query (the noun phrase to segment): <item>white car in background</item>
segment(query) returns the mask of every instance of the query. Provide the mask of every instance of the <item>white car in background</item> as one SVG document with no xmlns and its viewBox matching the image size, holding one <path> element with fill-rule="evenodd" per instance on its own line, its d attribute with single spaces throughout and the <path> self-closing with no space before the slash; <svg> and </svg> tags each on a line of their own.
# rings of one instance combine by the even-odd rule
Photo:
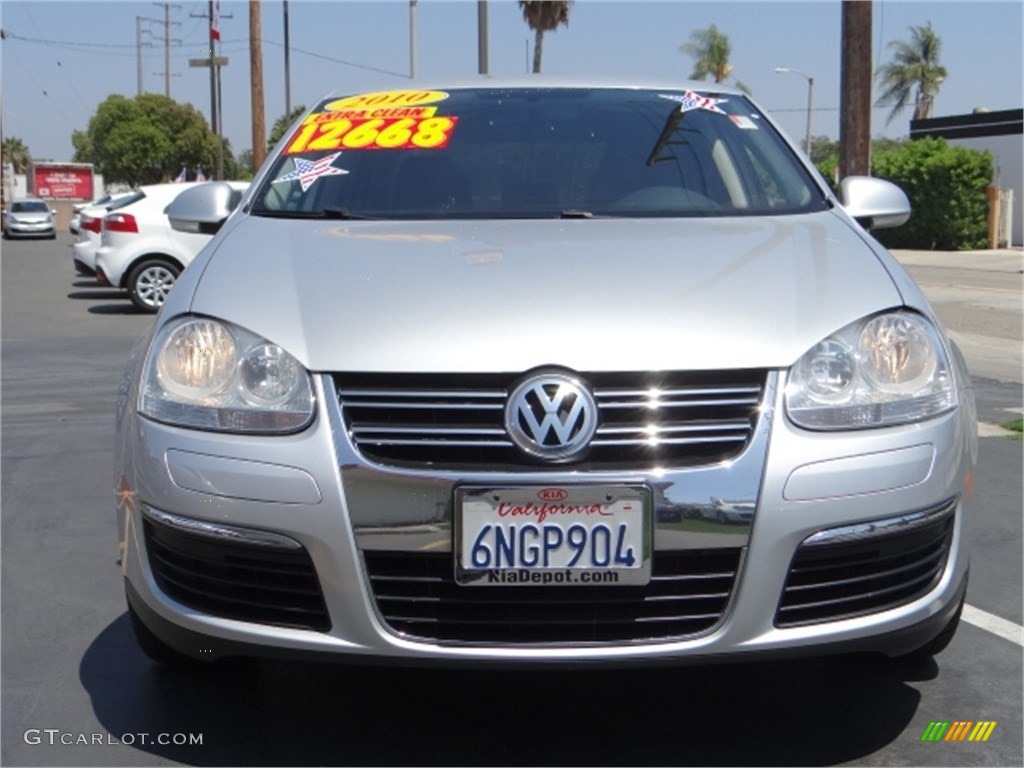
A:
<svg viewBox="0 0 1024 768">
<path fill-rule="evenodd" d="M 69 223 L 69 232 L 73 235 L 78 235 L 80 231 L 80 226 L 81 214 L 84 209 L 95 206 L 103 206 L 109 203 L 113 198 L 111 194 L 106 194 L 92 201 L 85 203 L 74 204 L 72 207 L 72 218 Z"/>
<path fill-rule="evenodd" d="M 134 305 L 147 312 L 159 311 L 178 276 L 212 237 L 214 232 L 183 232 L 172 229 L 165 212 L 168 205 L 182 192 L 194 186 L 198 182 L 161 184 L 141 188 L 143 197 L 115 211 L 109 212 L 102 220 L 100 247 L 96 250 L 95 269 L 98 282 L 126 290 Z M 248 182 L 229 182 L 238 200 L 248 187 Z"/>
<path fill-rule="evenodd" d="M 78 209 L 72 221 L 71 229 L 77 236 L 76 242 L 72 244 L 72 260 L 77 275 L 84 276 L 95 276 L 95 253 L 100 245 L 101 224 L 104 216 L 109 212 L 141 199 L 146 195 L 142 189 L 100 199 L 101 202 L 91 203 Z"/>
</svg>

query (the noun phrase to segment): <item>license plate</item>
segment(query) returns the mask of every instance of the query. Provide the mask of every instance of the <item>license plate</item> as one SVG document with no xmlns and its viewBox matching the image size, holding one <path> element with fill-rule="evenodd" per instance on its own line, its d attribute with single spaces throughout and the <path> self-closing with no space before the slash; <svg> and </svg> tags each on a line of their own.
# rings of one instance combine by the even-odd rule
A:
<svg viewBox="0 0 1024 768">
<path fill-rule="evenodd" d="M 469 586 L 594 586 L 646 584 L 650 580 L 651 564 L 650 492 L 645 487 L 615 486 L 588 487 L 568 486 L 547 487 L 534 486 L 509 488 L 457 488 L 455 529 L 456 583 Z"/>
</svg>

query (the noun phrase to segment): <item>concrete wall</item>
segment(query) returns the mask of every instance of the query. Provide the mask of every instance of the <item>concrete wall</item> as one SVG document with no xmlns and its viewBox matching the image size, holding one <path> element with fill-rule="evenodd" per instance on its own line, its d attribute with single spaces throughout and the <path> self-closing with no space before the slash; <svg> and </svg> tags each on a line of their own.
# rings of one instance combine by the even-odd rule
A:
<svg viewBox="0 0 1024 768">
<path fill-rule="evenodd" d="M 989 151 L 993 154 L 996 167 L 997 183 L 1000 189 L 1013 189 L 1013 219 L 1012 244 L 1019 246 L 1024 244 L 1024 141 L 1020 135 L 968 138 L 955 138 L 946 140 L 952 146 L 963 146 L 969 148 Z"/>
</svg>

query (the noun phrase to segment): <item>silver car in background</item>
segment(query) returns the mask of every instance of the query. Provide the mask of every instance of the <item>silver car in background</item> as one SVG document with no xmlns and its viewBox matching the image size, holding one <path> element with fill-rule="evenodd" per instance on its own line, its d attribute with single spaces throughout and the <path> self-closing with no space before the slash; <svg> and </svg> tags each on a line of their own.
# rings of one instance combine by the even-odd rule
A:
<svg viewBox="0 0 1024 768">
<path fill-rule="evenodd" d="M 3 238 L 12 239 L 18 237 L 42 237 L 54 239 L 56 235 L 54 212 L 46 201 L 36 198 L 25 197 L 12 200 L 4 212 Z"/>
<path fill-rule="evenodd" d="M 212 183 L 183 193 L 167 211 L 178 229 L 218 233 L 181 278 L 129 363 L 118 397 L 115 484 L 128 609 L 141 647 L 161 662 L 252 655 L 505 665 L 672 663 L 862 651 L 917 657 L 940 652 L 956 629 L 967 583 L 976 425 L 969 372 L 916 285 L 867 230 L 902 223 L 910 213 L 902 191 L 876 178 L 846 179 L 837 198 L 758 106 L 739 91 L 698 83 L 480 82 L 329 96 L 290 130 L 233 213 L 230 186 Z"/>
</svg>

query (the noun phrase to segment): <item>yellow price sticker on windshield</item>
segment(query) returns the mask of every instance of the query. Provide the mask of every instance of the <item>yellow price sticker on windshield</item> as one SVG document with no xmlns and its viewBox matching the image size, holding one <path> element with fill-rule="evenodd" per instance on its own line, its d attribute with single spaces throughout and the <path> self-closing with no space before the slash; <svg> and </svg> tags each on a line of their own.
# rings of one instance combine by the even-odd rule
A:
<svg viewBox="0 0 1024 768">
<path fill-rule="evenodd" d="M 421 90 L 417 91 L 409 90 L 375 92 L 348 97 L 333 101 L 324 107 L 324 112 L 330 112 L 355 109 L 362 110 L 385 108 L 418 107 L 438 102 L 448 98 L 447 92 Z"/>
<path fill-rule="evenodd" d="M 457 123 L 458 117 L 420 117 L 353 119 L 339 117 L 322 122 L 308 122 L 297 131 L 284 151 L 286 155 L 315 151 L 373 149 L 437 149 L 445 147 Z"/>
</svg>

